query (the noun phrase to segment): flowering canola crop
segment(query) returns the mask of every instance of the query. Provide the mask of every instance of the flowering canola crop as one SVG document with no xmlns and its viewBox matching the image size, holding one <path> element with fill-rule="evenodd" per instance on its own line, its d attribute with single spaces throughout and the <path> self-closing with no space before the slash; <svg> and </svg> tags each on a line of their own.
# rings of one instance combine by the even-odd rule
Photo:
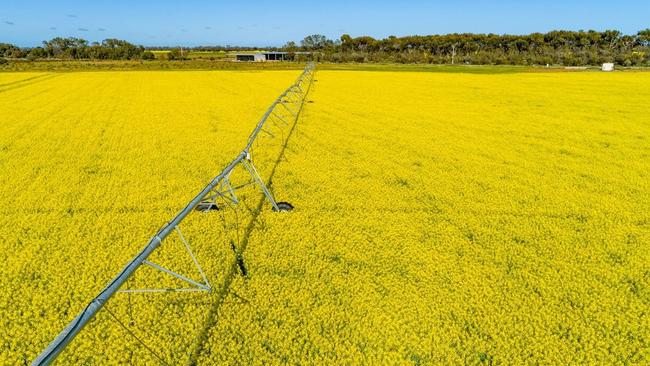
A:
<svg viewBox="0 0 650 366">
<path fill-rule="evenodd" d="M 649 73 L 534 73 L 487 75 L 399 72 L 319 71 L 305 107 L 280 160 L 279 150 L 287 129 L 261 140 L 252 157 L 266 179 L 277 161 L 271 185 L 276 197 L 297 207 L 291 213 L 273 213 L 267 203 L 256 217 L 250 217 L 261 194 L 253 188 L 242 193 L 242 207 L 227 212 L 191 215 L 181 226 L 216 291 L 209 294 L 117 294 L 60 356 L 60 364 L 159 364 L 224 364 L 647 364 L 650 360 L 650 177 Z M 297 72 L 110 72 L 28 75 L 0 74 L 0 256 L 0 339 L 0 364 L 27 364 L 123 266 L 221 167 L 236 155 L 264 109 L 297 76 Z M 151 259 L 181 272 L 195 274 L 179 242 L 170 238 Z M 234 257 L 228 242 L 242 243 L 246 223 L 253 222 L 244 256 L 249 276 L 226 280 Z M 172 279 L 143 267 L 127 285 L 132 288 L 175 285 Z"/>
</svg>

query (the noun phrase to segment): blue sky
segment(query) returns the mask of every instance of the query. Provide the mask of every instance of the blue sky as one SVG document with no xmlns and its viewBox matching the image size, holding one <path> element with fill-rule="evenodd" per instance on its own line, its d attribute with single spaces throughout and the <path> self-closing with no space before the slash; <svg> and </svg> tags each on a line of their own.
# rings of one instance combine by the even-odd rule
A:
<svg viewBox="0 0 650 366">
<path fill-rule="evenodd" d="M 523 34 L 558 29 L 576 30 L 583 29 L 618 29 L 629 35 L 650 27 L 650 0 L 591 1 L 569 0 L 562 1 L 552 0 L 531 2 L 523 1 L 485 1 L 479 0 L 437 1 L 328 0 L 314 2 L 304 1 L 263 1 L 259 0 L 235 1 L 219 1 L 116 0 L 58 1 L 0 0 L 0 41 L 26 46 L 33 46 L 56 36 L 73 36 L 95 41 L 107 38 L 118 38 L 145 45 L 210 45 L 279 46 L 290 40 L 298 41 L 308 34 L 319 33 L 337 39 L 343 32 L 355 36 L 368 35 L 379 38 L 390 35 L 437 34 L 458 32 Z"/>
</svg>

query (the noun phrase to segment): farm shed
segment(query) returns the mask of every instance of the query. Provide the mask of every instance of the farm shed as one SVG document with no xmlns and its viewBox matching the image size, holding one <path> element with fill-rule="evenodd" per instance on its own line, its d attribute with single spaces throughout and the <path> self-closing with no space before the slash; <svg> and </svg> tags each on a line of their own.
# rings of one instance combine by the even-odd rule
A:
<svg viewBox="0 0 650 366">
<path fill-rule="evenodd" d="M 282 61 L 287 59 L 287 52 L 265 52 L 261 53 L 240 53 L 236 54 L 236 61 L 252 61 L 256 62 L 275 61 Z"/>
<path fill-rule="evenodd" d="M 291 52 L 293 53 L 276 51 L 272 52 L 258 52 L 236 53 L 235 57 L 237 61 L 259 62 L 274 61 L 284 61 L 292 59 L 294 55 L 311 55 L 311 52 Z"/>
</svg>

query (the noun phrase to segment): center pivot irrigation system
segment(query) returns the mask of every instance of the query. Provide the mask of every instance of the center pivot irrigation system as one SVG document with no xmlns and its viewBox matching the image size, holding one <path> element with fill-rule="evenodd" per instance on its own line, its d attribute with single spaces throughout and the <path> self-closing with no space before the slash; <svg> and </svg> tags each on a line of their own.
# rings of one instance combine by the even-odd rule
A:
<svg viewBox="0 0 650 366">
<path fill-rule="evenodd" d="M 97 296 L 91 300 L 72 322 L 68 324 L 38 357 L 32 362 L 32 366 L 51 364 L 62 351 L 105 304 L 117 292 L 140 292 L 201 291 L 210 292 L 212 288 L 180 229 L 179 225 L 193 210 L 200 211 L 220 210 L 217 199 L 222 199 L 234 205 L 239 202 L 235 193 L 237 187 L 233 188 L 230 182 L 230 176 L 234 169 L 241 165 L 250 175 L 252 179 L 251 183 L 258 186 L 275 211 L 288 211 L 294 208 L 287 202 L 277 202 L 259 174 L 252 160 L 251 150 L 261 131 L 273 135 L 268 131 L 269 123 L 288 125 L 292 122 L 296 123 L 312 83 L 315 70 L 315 63 L 309 63 L 296 81 L 277 98 L 265 113 L 249 137 L 245 148 L 197 195 L 170 221 L 155 234 L 147 244 Z M 176 231 L 202 277 L 204 283 L 200 283 L 147 260 L 169 235 Z M 122 290 L 119 289 L 134 273 L 143 264 L 170 275 L 191 285 L 191 288 Z"/>
</svg>

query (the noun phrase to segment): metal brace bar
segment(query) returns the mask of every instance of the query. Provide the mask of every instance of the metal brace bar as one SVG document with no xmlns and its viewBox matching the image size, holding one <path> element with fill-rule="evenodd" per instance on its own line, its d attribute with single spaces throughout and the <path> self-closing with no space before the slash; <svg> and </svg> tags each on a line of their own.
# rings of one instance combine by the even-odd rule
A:
<svg viewBox="0 0 650 366">
<path fill-rule="evenodd" d="M 204 292 L 209 290 L 201 288 L 171 288 L 167 289 L 130 289 L 117 291 L 120 293 L 152 293 L 175 292 Z"/>
<path fill-rule="evenodd" d="M 215 193 L 204 198 L 204 201 L 209 202 L 216 203 L 216 198 L 221 197 L 222 197 L 225 199 L 229 199 L 224 193 L 219 191 L 215 191 Z"/>
<path fill-rule="evenodd" d="M 253 178 L 260 187 L 267 198 L 275 210 L 279 212 L 279 208 L 274 198 L 264 183 L 262 179 L 253 164 L 248 158 L 241 161 L 244 166 L 249 172 Z"/>
<path fill-rule="evenodd" d="M 272 124 L 273 127 L 277 127 L 281 129 L 284 127 L 286 127 L 288 124 L 276 114 L 271 114 L 269 119 Z"/>
<path fill-rule="evenodd" d="M 236 186 L 232 188 L 234 191 L 245 188 L 246 187 L 252 184 L 256 184 L 256 181 L 253 180 L 243 184 Z"/>
<path fill-rule="evenodd" d="M 303 93 L 299 91 L 289 90 L 290 93 L 287 94 L 287 98 L 288 97 L 291 95 L 290 99 L 291 98 L 297 98 L 299 100 L 303 95 Z"/>
<path fill-rule="evenodd" d="M 211 202 L 216 204 L 216 199 L 219 197 L 223 198 L 224 200 L 228 200 L 234 203 L 238 203 L 238 200 L 236 200 L 236 197 L 228 197 L 224 192 L 218 191 L 214 191 L 213 190 L 214 194 L 205 197 L 203 201 Z"/>
<path fill-rule="evenodd" d="M 275 135 L 268 131 L 264 128 L 262 128 L 261 131 L 269 135 L 273 138 L 275 138 Z"/>
<path fill-rule="evenodd" d="M 284 123 L 284 122 L 276 120 L 277 119 L 270 119 L 271 127 L 275 127 L 279 129 L 282 133 L 282 128 L 287 126 Z M 284 138 L 281 139 L 284 140 Z"/>
<path fill-rule="evenodd" d="M 284 117 L 278 114 L 274 111 L 272 112 L 273 116 L 274 116 L 284 123 L 285 127 L 286 126 L 290 124 L 283 118 Z"/>
<path fill-rule="evenodd" d="M 210 195 L 204 198 L 205 201 L 210 201 L 216 205 L 216 199 L 219 197 L 229 200 L 235 204 L 239 203 L 238 199 L 234 192 L 238 187 L 234 189 L 231 185 L 229 178 L 231 171 L 222 181 L 217 189 L 212 191 L 215 193 Z M 227 192 L 230 196 L 229 198 L 225 193 Z M 226 192 L 223 191 L 225 189 Z"/>
<path fill-rule="evenodd" d="M 290 94 L 287 94 L 285 97 L 287 102 L 294 104 L 298 104 L 298 102 L 302 99 L 303 93 L 299 92 L 292 91 L 293 96 L 290 96 Z"/>
<path fill-rule="evenodd" d="M 221 181 L 217 190 L 220 196 L 224 196 L 223 192 L 222 192 L 227 183 L 229 182 L 232 171 L 228 173 L 222 181 Z M 216 196 L 215 199 L 216 201 Z"/>
<path fill-rule="evenodd" d="M 201 288 L 209 292 L 210 288 L 204 284 L 201 284 L 195 281 L 177 273 L 170 270 L 157 264 L 151 262 L 147 260 L 144 260 L 143 263 L 161 271 L 171 275 L 183 281 L 191 284 L 199 288 Z"/>
<path fill-rule="evenodd" d="M 297 113 L 295 113 L 290 109 L 287 107 L 285 103 L 280 103 L 283 107 L 284 105 L 285 110 L 286 108 L 295 118 L 297 115 Z"/>
<path fill-rule="evenodd" d="M 190 255 L 194 263 L 203 279 L 204 283 L 206 287 L 211 289 L 211 286 L 203 270 L 195 256 L 192 251 L 189 245 L 181 231 L 179 227 L 177 225 L 176 230 L 180 239 L 184 245 L 187 251 Z"/>
<path fill-rule="evenodd" d="M 231 196 L 231 201 L 236 204 L 237 204 L 240 202 L 235 194 L 233 187 L 232 187 L 229 179 L 224 180 L 224 184 L 226 187 Z"/>
</svg>

